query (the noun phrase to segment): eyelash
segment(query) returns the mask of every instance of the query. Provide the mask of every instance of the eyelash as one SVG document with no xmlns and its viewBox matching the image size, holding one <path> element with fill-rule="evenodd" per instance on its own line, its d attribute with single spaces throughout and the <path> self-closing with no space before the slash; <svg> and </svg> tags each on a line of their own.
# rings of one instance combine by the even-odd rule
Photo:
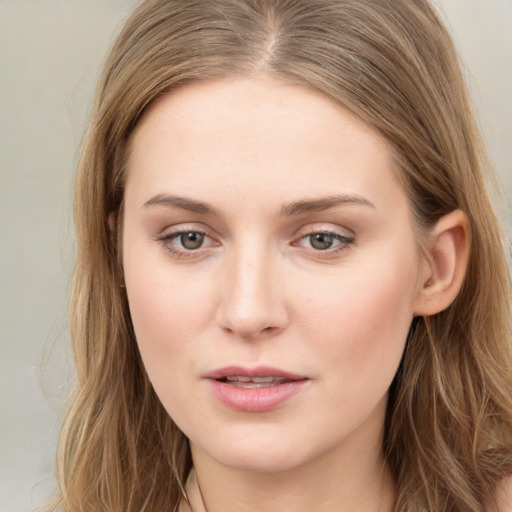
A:
<svg viewBox="0 0 512 512">
<path fill-rule="evenodd" d="M 301 246 L 316 257 L 321 257 L 328 258 L 339 254 L 349 249 L 351 245 L 355 242 L 355 237 L 340 234 L 332 231 L 324 230 L 320 230 L 318 231 L 312 231 L 305 234 L 300 237 L 297 242 L 293 242 L 292 245 L 297 246 L 301 241 L 309 239 L 316 235 L 323 235 L 332 237 L 333 243 L 338 242 L 338 245 L 323 250 L 312 247 L 307 247 Z"/>
<path fill-rule="evenodd" d="M 302 247 L 316 257 L 325 258 L 334 256 L 349 249 L 355 242 L 355 237 L 342 235 L 333 231 L 322 230 L 308 232 L 302 235 L 295 241 L 290 244 L 295 247 Z M 202 245 L 196 249 L 181 249 L 176 246 L 174 240 L 188 234 L 194 234 L 205 237 L 207 239 L 214 240 L 206 232 L 196 229 L 180 229 L 179 231 L 171 232 L 157 239 L 173 256 L 178 258 L 197 257 L 205 249 Z M 337 242 L 339 243 L 333 248 L 330 247 L 323 250 L 305 246 L 299 243 L 304 240 L 310 239 L 315 235 L 324 235 L 332 237 L 333 243 Z M 214 246 L 220 244 L 215 242 Z"/>
<path fill-rule="evenodd" d="M 178 231 L 172 232 L 165 235 L 157 239 L 166 249 L 174 256 L 178 258 L 197 257 L 198 253 L 204 248 L 202 246 L 195 250 L 193 249 L 181 249 L 177 247 L 173 241 L 181 237 L 181 236 L 193 233 L 198 235 L 203 236 L 208 239 L 213 239 L 205 232 L 201 230 L 195 229 L 181 229 Z"/>
</svg>

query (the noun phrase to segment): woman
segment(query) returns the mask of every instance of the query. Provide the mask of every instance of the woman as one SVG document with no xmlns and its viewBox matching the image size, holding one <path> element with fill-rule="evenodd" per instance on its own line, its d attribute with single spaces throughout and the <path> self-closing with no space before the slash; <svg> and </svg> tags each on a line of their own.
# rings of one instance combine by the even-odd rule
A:
<svg viewBox="0 0 512 512">
<path fill-rule="evenodd" d="M 507 480 L 512 471 L 512 415 L 510 285 L 501 230 L 487 191 L 488 168 L 451 39 L 426 0 L 190 0 L 146 0 L 124 25 L 105 66 L 77 173 L 75 210 L 78 250 L 74 284 L 72 333 L 78 372 L 77 392 L 64 427 L 59 451 L 61 492 L 56 509 L 68 511 L 139 511 L 352 510 L 509 511 Z"/>
</svg>

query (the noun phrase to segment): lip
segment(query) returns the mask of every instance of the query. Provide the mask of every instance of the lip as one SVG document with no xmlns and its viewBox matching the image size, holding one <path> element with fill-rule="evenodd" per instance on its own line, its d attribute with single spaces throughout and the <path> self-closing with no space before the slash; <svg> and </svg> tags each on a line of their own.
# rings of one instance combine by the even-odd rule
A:
<svg viewBox="0 0 512 512">
<path fill-rule="evenodd" d="M 306 376 L 289 372 L 285 370 L 275 367 L 260 366 L 252 368 L 247 368 L 239 366 L 228 366 L 214 370 L 206 375 L 206 378 L 217 380 L 225 377 L 236 376 L 240 376 L 252 378 L 259 377 L 282 377 L 290 381 L 295 381 L 307 379 Z"/>
<path fill-rule="evenodd" d="M 310 379 L 306 376 L 293 373 L 278 368 L 268 367 L 247 368 L 236 366 L 229 366 L 212 371 L 205 376 L 215 397 L 226 406 L 232 409 L 243 412 L 266 412 L 276 409 L 304 389 Z M 251 388 L 242 388 L 234 386 L 220 380 L 226 377 L 237 377 L 235 376 L 252 378 L 275 377 L 285 379 L 282 383 L 267 387 Z"/>
</svg>

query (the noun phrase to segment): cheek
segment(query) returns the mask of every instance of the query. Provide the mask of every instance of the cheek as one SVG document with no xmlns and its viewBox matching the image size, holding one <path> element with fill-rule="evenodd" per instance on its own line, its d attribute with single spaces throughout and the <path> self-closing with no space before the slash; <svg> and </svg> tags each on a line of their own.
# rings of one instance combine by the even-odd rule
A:
<svg viewBox="0 0 512 512">
<path fill-rule="evenodd" d="M 188 272 L 181 266 L 176 272 L 164 251 L 147 250 L 134 244 L 124 261 L 125 278 L 130 312 L 138 345 L 146 367 L 152 380 L 160 377 L 165 378 L 166 371 L 171 373 L 192 364 L 195 358 L 190 357 L 185 360 L 183 356 L 188 353 L 193 354 L 197 349 L 198 333 L 211 322 L 212 314 L 211 308 L 214 287 L 204 272 L 199 272 L 195 269 Z"/>
<path fill-rule="evenodd" d="M 170 416 L 176 421 L 190 414 L 191 405 L 200 399 L 193 381 L 200 373 L 198 366 L 205 348 L 200 345 L 200 333 L 206 317 L 210 316 L 208 309 L 207 288 L 204 281 L 200 287 L 198 283 L 174 279 L 165 273 L 158 279 L 158 272 L 146 268 L 145 277 L 142 273 L 144 267 L 140 266 L 131 280 L 126 282 L 131 317 L 140 353 L 149 378 L 157 395 Z M 195 421 L 201 422 L 202 412 L 194 409 Z"/>
<path fill-rule="evenodd" d="M 315 341 L 315 349 L 312 353 L 312 365 L 327 364 L 332 378 L 345 388 L 348 381 L 351 387 L 376 393 L 376 398 L 388 388 L 393 378 L 402 356 L 409 329 L 413 318 L 413 307 L 416 290 L 417 270 L 416 261 L 412 258 L 406 259 L 369 261 L 357 271 L 340 272 L 338 279 L 332 279 L 328 287 L 320 288 L 311 287 L 306 306 L 300 315 L 306 320 L 306 337 Z"/>
</svg>

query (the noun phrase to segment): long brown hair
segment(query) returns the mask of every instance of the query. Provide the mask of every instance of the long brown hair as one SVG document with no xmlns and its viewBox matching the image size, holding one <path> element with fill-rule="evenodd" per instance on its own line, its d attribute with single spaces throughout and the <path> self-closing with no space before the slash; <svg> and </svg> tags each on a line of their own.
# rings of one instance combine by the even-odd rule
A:
<svg viewBox="0 0 512 512">
<path fill-rule="evenodd" d="M 383 449 L 397 485 L 396 510 L 481 511 L 502 478 L 512 472 L 512 415 L 510 277 L 505 256 L 504 235 L 492 207 L 488 186 L 490 170 L 472 112 L 454 45 L 428 0 L 144 0 L 126 23 L 112 49 L 101 79 L 77 171 L 74 209 L 78 247 L 72 294 L 72 337 L 77 370 L 76 392 L 62 431 L 58 456 L 60 493 L 53 509 L 69 512 L 134 512 L 172 510 L 182 497 L 182 485 L 192 464 L 187 441 L 158 401 L 141 362 L 123 292 L 118 249 L 108 223 L 109 215 L 122 216 L 125 152 L 132 131 L 148 106 L 161 94 L 190 81 L 237 75 L 264 75 L 313 88 L 342 105 L 379 133 L 392 146 L 397 162 L 397 170 L 410 199 L 419 232 L 433 225 L 441 216 L 458 208 L 467 213 L 471 234 L 471 256 L 463 288 L 452 306 L 434 317 L 414 319 L 401 366 L 391 388 Z"/>
</svg>

